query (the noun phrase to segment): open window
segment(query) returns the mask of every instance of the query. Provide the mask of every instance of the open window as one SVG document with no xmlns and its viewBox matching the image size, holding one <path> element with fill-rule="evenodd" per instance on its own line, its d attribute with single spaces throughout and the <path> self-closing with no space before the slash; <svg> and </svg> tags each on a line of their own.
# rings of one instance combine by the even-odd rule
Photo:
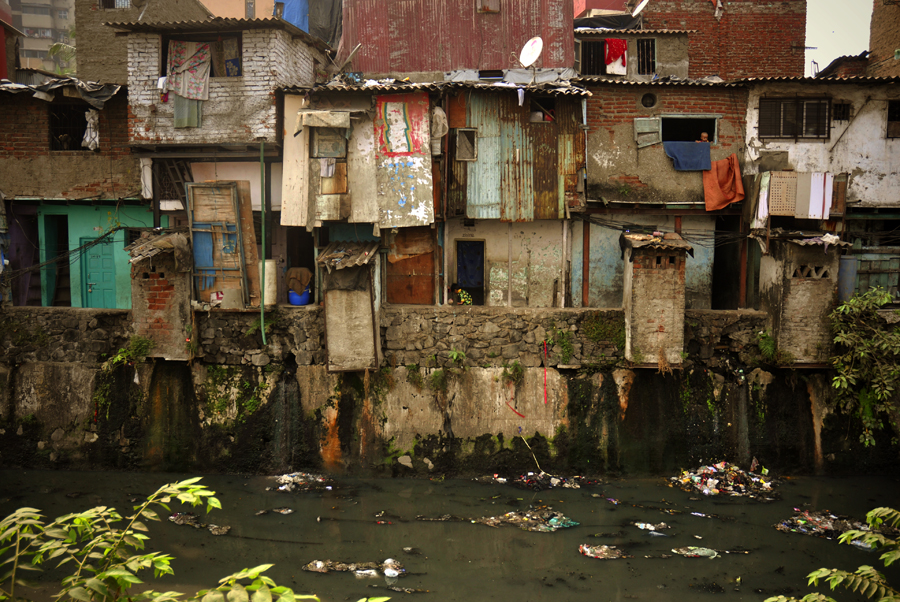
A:
<svg viewBox="0 0 900 602">
<path fill-rule="evenodd" d="M 529 121 L 533 123 L 549 123 L 555 121 L 555 98 L 551 97 L 537 97 L 530 100 L 530 112 Z"/>
<path fill-rule="evenodd" d="M 603 41 L 598 41 L 576 40 L 576 70 L 583 75 L 607 75 L 605 59 L 605 49 Z"/>
<path fill-rule="evenodd" d="M 458 161 L 477 161 L 477 129 L 460 128 L 456 130 L 456 148 L 455 159 Z"/>
<path fill-rule="evenodd" d="M 131 7 L 131 0 L 101 0 L 101 8 L 106 9 L 126 9 Z"/>
<path fill-rule="evenodd" d="M 817 138 L 828 139 L 830 131 L 829 124 L 830 100 L 826 98 L 765 98 L 760 100 L 759 111 L 759 128 L 758 132 L 760 138 Z"/>
<path fill-rule="evenodd" d="M 90 150 L 82 145 L 87 127 L 87 119 L 86 114 L 90 107 L 82 103 L 55 103 L 49 105 L 50 151 L 87 151 Z"/>
<path fill-rule="evenodd" d="M 683 141 L 692 142 L 701 140 L 703 133 L 707 134 L 708 141 L 712 143 L 716 142 L 716 131 L 717 121 L 716 117 L 694 116 L 668 116 L 661 119 L 661 140 L 665 142 Z"/>
<path fill-rule="evenodd" d="M 900 100 L 888 100 L 887 123 L 886 138 L 900 138 Z"/>
</svg>

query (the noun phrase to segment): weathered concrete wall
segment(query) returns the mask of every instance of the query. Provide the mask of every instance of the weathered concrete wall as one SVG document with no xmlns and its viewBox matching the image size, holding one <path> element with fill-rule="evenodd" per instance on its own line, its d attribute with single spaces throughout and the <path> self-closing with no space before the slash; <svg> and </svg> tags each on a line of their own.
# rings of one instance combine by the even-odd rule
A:
<svg viewBox="0 0 900 602">
<path fill-rule="evenodd" d="M 601 214 L 594 216 L 610 224 L 608 228 L 596 223 L 590 225 L 589 282 L 589 307 L 621 308 L 623 300 L 623 273 L 624 265 L 619 240 L 623 225 L 618 215 L 605 216 Z M 688 256 L 686 260 L 686 307 L 690 309 L 710 309 L 712 304 L 713 265 L 715 250 L 711 245 L 695 245 L 693 257 Z M 573 223 L 571 235 L 571 283 L 570 294 L 573 307 L 582 307 L 583 261 L 584 254 L 583 235 L 584 223 L 580 220 Z M 628 215 L 627 224 L 642 225 L 664 232 L 675 232 L 675 216 Z M 716 217 L 686 216 L 682 218 L 683 231 L 712 236 L 715 230 Z"/>
<path fill-rule="evenodd" d="M 73 200 L 87 198 L 118 199 L 141 190 L 139 162 L 131 154 L 128 144 L 127 119 L 127 102 L 124 90 L 107 102 L 99 117 L 100 146 L 97 152 L 80 147 L 80 140 L 75 143 L 78 150 L 50 151 L 50 110 L 54 105 L 25 94 L 3 94 L 2 99 L 3 117 L 0 121 L 0 171 L 3 175 L 1 188 L 7 197 L 17 197 Z M 79 99 L 65 99 L 83 106 L 84 112 L 92 108 Z"/>
<path fill-rule="evenodd" d="M 502 223 L 490 220 L 475 220 L 472 226 L 466 226 L 461 218 L 447 221 L 446 226 L 449 240 L 448 257 L 457 258 L 456 241 L 483 241 L 485 252 L 484 276 L 485 280 L 485 305 L 496 306 L 508 306 L 510 290 L 514 307 L 554 307 L 559 301 L 553 297 L 554 290 L 558 292 L 565 289 L 563 230 L 567 225 L 564 221 L 542 220 L 530 222 Z M 457 262 L 450 260 L 447 282 L 451 284 L 457 281 Z"/>
<path fill-rule="evenodd" d="M 820 245 L 803 246 L 781 241 L 771 241 L 771 255 L 763 256 L 760 268 L 761 309 L 771 317 L 769 325 L 779 350 L 788 353 L 797 363 L 828 363 L 832 352 L 832 333 L 828 316 L 837 304 L 837 286 L 839 259 L 838 249 L 831 247 L 826 254 Z"/>
<path fill-rule="evenodd" d="M 154 344 L 148 355 L 173 360 L 186 360 L 191 358 L 190 342 L 193 327 L 190 312 L 191 285 L 189 272 L 179 272 L 176 268 L 174 254 L 162 253 L 150 258 L 132 264 L 131 277 L 133 327 L 136 335 L 150 339 Z"/>
<path fill-rule="evenodd" d="M 647 248 L 626 250 L 625 292 L 623 305 L 626 337 L 625 358 L 639 365 L 657 364 L 661 371 L 672 365 L 681 365 L 684 348 L 685 273 L 685 251 L 666 251 Z"/>
<path fill-rule="evenodd" d="M 78 51 L 78 74 L 81 79 L 106 83 L 128 84 L 127 59 L 127 39 L 116 36 L 114 30 L 102 24 L 109 22 L 136 22 L 140 19 L 147 22 L 199 21 L 207 19 L 210 14 L 198 0 L 149 0 L 131 2 L 130 8 L 103 9 L 99 0 L 75 0 L 75 21 Z"/>
<path fill-rule="evenodd" d="M 578 474 L 641 473 L 666 474 L 717 457 L 746 464 L 754 456 L 773 470 L 793 473 L 852 467 L 855 472 L 892 466 L 896 455 L 887 444 L 867 451 L 845 437 L 851 418 L 828 411 L 828 372 L 806 372 L 809 388 L 791 371 L 762 366 L 754 338 L 766 318 L 763 312 L 686 311 L 687 361 L 672 374 L 630 368 L 616 359 L 576 368 L 532 367 L 519 372 L 509 358 L 456 362 L 440 352 L 427 368 L 423 348 L 419 367 L 401 365 L 388 354 L 386 365 L 376 372 L 328 374 L 322 363 L 299 365 L 301 345 L 289 341 L 318 322 L 318 309 L 286 311 L 269 331 L 269 346 L 261 346 L 258 331 L 245 334 L 257 316 L 253 313 L 210 312 L 202 328 L 206 356 L 189 363 L 152 360 L 102 371 L 94 343 L 117 349 L 127 341 L 128 312 L 93 313 L 45 308 L 31 315 L 14 308 L 3 323 L 0 401 L 0 460 L 5 466 L 266 472 L 301 470 L 377 471 L 394 474 L 534 469 L 532 450 L 544 470 Z M 576 322 L 568 325 L 584 352 L 589 340 L 615 337 L 620 328 L 608 313 L 594 310 L 548 310 L 537 312 L 561 326 L 564 314 Z M 536 334 L 539 327 L 521 317 L 527 310 L 480 308 L 427 309 L 426 316 L 468 320 L 471 313 L 495 320 L 511 315 L 521 320 L 520 333 Z M 90 331 L 89 314 L 106 338 L 66 351 L 79 362 L 52 361 L 42 350 L 75 333 Z M 410 308 L 389 308 L 386 313 L 404 324 L 416 317 Z M 53 334 L 17 331 L 26 315 Z M 213 356 L 217 334 L 233 338 Z M 34 338 L 48 341 L 45 347 L 29 344 Z M 268 364 L 252 359 L 263 354 L 271 360 Z"/>
<path fill-rule="evenodd" d="M 745 174 L 767 171 L 792 170 L 800 172 L 830 172 L 836 174 L 849 174 L 846 198 L 848 203 L 857 203 L 858 207 L 892 207 L 897 205 L 895 192 L 900 186 L 900 173 L 895 169 L 900 159 L 900 139 L 886 138 L 888 100 L 900 100 L 900 91 L 891 86 L 861 86 L 853 84 L 823 84 L 814 86 L 779 83 L 755 86 L 751 91 L 747 106 L 747 165 L 743 168 Z M 759 101 L 762 96 L 779 97 L 826 96 L 834 103 L 846 103 L 850 105 L 850 121 L 831 121 L 828 140 L 758 139 Z"/>
<path fill-rule="evenodd" d="M 602 43 L 605 38 L 613 36 L 617 39 L 624 39 L 627 43 L 626 74 L 625 79 L 632 81 L 649 81 L 656 76 L 660 77 L 673 76 L 683 79 L 689 78 L 689 45 L 687 33 L 648 34 L 639 35 L 614 33 L 607 31 L 597 34 L 587 34 L 576 32 L 576 38 L 584 42 L 597 42 Z M 639 64 L 637 43 L 637 39 L 654 39 L 656 51 L 655 57 L 656 67 L 654 74 L 642 75 L 637 72 Z"/>
<path fill-rule="evenodd" d="M 174 102 L 162 103 L 157 85 L 160 66 L 166 60 L 161 55 L 161 38 L 156 34 L 133 33 L 128 36 L 129 142 L 170 143 L 221 143 L 274 142 L 279 139 L 275 89 L 281 86 L 312 86 L 315 81 L 316 65 L 325 65 L 325 60 L 320 53 L 282 30 L 250 30 L 242 32 L 242 76 L 209 78 L 209 100 L 202 103 L 203 126 L 199 128 L 174 129 Z"/>
<path fill-rule="evenodd" d="M 746 111 L 746 91 L 740 88 L 726 88 L 695 84 L 670 84 L 638 85 L 592 82 L 585 82 L 592 95 L 587 100 L 588 131 L 587 138 L 587 198 L 630 203 L 704 203 L 702 172 L 675 170 L 661 143 L 639 148 L 635 139 L 635 119 L 671 116 L 717 118 L 715 142 L 711 144 L 711 157 L 713 161 L 724 159 L 736 152 L 742 160 Z M 656 96 L 656 104 L 648 108 L 641 103 L 645 93 Z"/>
<path fill-rule="evenodd" d="M 895 51 L 900 45 L 900 6 L 885 3 L 881 0 L 874 0 L 874 5 L 870 25 L 869 51 L 870 50 L 868 71 L 867 75 L 877 77 L 893 77 L 900 76 L 900 60 L 896 60 L 894 55 Z"/>
</svg>

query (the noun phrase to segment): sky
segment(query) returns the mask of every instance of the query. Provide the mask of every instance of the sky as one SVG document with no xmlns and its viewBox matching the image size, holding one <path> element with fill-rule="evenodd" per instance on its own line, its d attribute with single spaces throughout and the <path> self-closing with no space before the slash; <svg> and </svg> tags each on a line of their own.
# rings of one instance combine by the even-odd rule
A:
<svg viewBox="0 0 900 602">
<path fill-rule="evenodd" d="M 873 4 L 872 0 L 807 0 L 807 18 L 806 47 L 817 47 L 816 50 L 806 50 L 806 64 L 805 75 L 812 76 L 811 61 L 817 62 L 819 71 L 823 69 L 834 59 L 840 56 L 857 55 L 868 48 L 869 28 Z"/>
</svg>

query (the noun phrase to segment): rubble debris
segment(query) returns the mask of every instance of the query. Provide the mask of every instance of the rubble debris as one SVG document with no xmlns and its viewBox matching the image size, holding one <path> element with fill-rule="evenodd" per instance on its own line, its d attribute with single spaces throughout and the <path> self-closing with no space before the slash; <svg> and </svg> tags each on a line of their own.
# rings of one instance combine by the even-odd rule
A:
<svg viewBox="0 0 900 602">
<path fill-rule="evenodd" d="M 702 466 L 692 471 L 685 470 L 678 476 L 670 477 L 671 486 L 678 487 L 687 492 L 699 491 L 705 495 L 720 495 L 748 497 L 762 501 L 773 501 L 777 498 L 773 488 L 779 481 L 767 475 L 767 471 L 763 468 L 761 473 L 746 472 L 735 465 L 724 461 L 713 465 Z"/>
<path fill-rule="evenodd" d="M 866 522 L 854 520 L 848 517 L 831 514 L 828 510 L 816 511 L 801 511 L 798 507 L 793 510 L 799 513 L 774 525 L 777 530 L 785 532 L 792 532 L 821 537 L 827 539 L 836 539 L 844 533 L 851 530 L 864 531 L 869 531 L 870 527 Z M 896 537 L 900 530 L 883 525 L 880 530 L 885 536 Z M 867 551 L 873 550 L 872 546 L 858 539 L 849 542 L 850 544 Z"/>
<path fill-rule="evenodd" d="M 615 546 L 605 545 L 592 546 L 587 544 L 582 544 L 578 546 L 581 554 L 591 558 L 602 559 L 608 559 L 631 558 L 623 551 Z"/>
<path fill-rule="evenodd" d="M 221 526 L 213 524 L 208 524 L 200 522 L 200 517 L 193 513 L 189 512 L 182 513 L 176 512 L 169 516 L 168 520 L 180 526 L 189 526 L 198 529 L 208 529 L 214 535 L 218 536 L 227 534 L 231 528 L 230 526 Z"/>
<path fill-rule="evenodd" d="M 257 512 L 256 511 L 255 516 L 260 516 L 268 514 L 269 511 L 267 510 L 261 510 Z"/>
<path fill-rule="evenodd" d="M 370 575 L 369 571 L 380 571 L 388 577 L 394 577 L 401 576 L 405 573 L 405 569 L 400 563 L 393 559 L 389 558 L 382 563 L 372 562 L 367 562 L 347 563 L 338 561 L 326 560 L 313 560 L 300 568 L 305 571 L 322 573 L 337 572 L 351 572 L 360 577 L 366 577 Z"/>
<path fill-rule="evenodd" d="M 497 474 L 490 476 L 477 477 L 475 480 L 479 482 L 497 484 L 508 484 L 519 488 L 539 491 L 556 488 L 565 488 L 578 489 L 585 486 L 600 485 L 601 481 L 579 476 L 566 477 L 540 472 L 529 472 L 513 477 L 502 477 Z"/>
<path fill-rule="evenodd" d="M 283 492 L 306 492 L 329 491 L 337 487 L 336 483 L 330 478 L 324 475 L 300 472 L 295 472 L 274 477 L 277 486 L 273 487 L 265 487 L 266 491 L 271 491 L 275 490 Z"/>
<path fill-rule="evenodd" d="M 686 547 L 676 548 L 672 549 L 672 552 L 689 558 L 698 558 L 700 557 L 712 559 L 718 557 L 719 555 L 716 550 L 703 547 L 688 546 Z"/>
</svg>

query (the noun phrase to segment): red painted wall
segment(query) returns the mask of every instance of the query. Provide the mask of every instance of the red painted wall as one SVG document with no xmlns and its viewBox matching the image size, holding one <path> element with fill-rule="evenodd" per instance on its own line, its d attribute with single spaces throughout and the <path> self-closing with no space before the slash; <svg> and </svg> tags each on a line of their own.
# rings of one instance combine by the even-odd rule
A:
<svg viewBox="0 0 900 602">
<path fill-rule="evenodd" d="M 9 76 L 7 66 L 6 39 L 6 31 L 5 27 L 0 26 L 0 79 L 9 79 Z"/>
<path fill-rule="evenodd" d="M 714 4 L 709 0 L 652 0 L 642 13 L 644 28 L 697 30 L 689 36 L 690 63 L 689 75 L 692 79 L 714 74 L 727 80 L 751 77 L 804 76 L 806 0 L 782 0 L 778 2 L 765 2 L 758 0 L 726 0 L 720 19 L 716 20 Z"/>
<path fill-rule="evenodd" d="M 460 69 L 502 69 L 516 67 L 511 55 L 517 56 L 526 41 L 539 34 L 543 39 L 544 50 L 535 67 L 571 67 L 574 62 L 573 9 L 572 0 L 499 0 L 499 13 L 478 13 L 475 0 L 343 0 L 343 21 L 342 60 L 360 41 L 363 45 L 353 61 L 352 70 L 367 73 L 438 72 Z"/>
</svg>

